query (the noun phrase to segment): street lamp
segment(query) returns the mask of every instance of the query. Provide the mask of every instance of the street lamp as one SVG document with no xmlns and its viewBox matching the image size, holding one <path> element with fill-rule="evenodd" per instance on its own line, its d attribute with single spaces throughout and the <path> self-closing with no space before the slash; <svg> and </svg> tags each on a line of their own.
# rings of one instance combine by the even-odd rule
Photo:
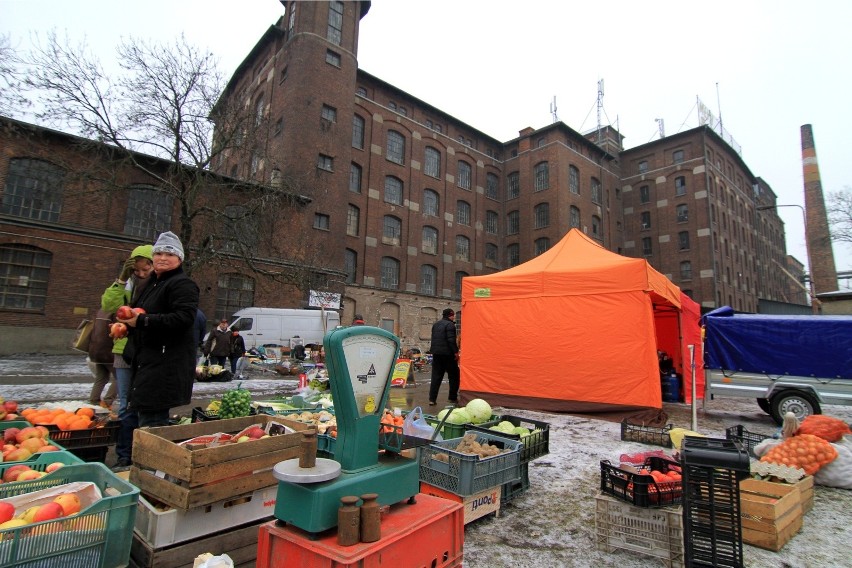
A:
<svg viewBox="0 0 852 568">
<path fill-rule="evenodd" d="M 815 290 L 813 278 L 813 265 L 811 259 L 811 253 L 808 236 L 807 225 L 807 218 L 805 210 L 802 205 L 794 204 L 777 204 L 775 205 L 768 205 L 755 207 L 757 211 L 770 210 L 785 207 L 794 207 L 800 209 L 803 219 L 803 225 L 805 233 L 805 243 L 808 266 L 808 279 L 809 287 L 808 292 L 810 296 L 812 310 L 816 315 L 818 312 L 818 301 L 815 294 Z"/>
</svg>

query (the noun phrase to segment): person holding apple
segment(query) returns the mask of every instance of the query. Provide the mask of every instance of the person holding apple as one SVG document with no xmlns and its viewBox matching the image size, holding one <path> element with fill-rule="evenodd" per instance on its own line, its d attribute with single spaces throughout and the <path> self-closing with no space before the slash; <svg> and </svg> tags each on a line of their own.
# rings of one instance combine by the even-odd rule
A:
<svg viewBox="0 0 852 568">
<path fill-rule="evenodd" d="M 129 327 L 129 335 L 124 354 L 129 359 L 132 372 L 128 403 L 131 420 L 135 413 L 139 427 L 168 425 L 171 407 L 190 404 L 195 376 L 196 356 L 196 342 L 194 324 L 199 302 L 199 286 L 183 271 L 184 249 L 178 236 L 171 232 L 163 232 L 153 246 L 153 276 L 139 297 L 131 303 L 133 314 L 131 318 L 116 318 Z M 135 310 L 140 307 L 144 312 Z"/>
<path fill-rule="evenodd" d="M 101 310 L 118 316 L 117 312 L 139 298 L 153 271 L 153 245 L 136 246 L 125 261 L 119 276 L 104 292 L 101 299 Z M 112 349 L 113 359 L 112 365 L 114 369 L 119 401 L 118 418 L 121 422 L 118 438 L 116 444 L 117 468 L 129 467 L 131 463 L 132 423 L 127 423 L 128 415 L 127 402 L 131 379 L 131 367 L 123 357 L 127 339 L 125 335 L 124 337 L 113 337 Z"/>
</svg>

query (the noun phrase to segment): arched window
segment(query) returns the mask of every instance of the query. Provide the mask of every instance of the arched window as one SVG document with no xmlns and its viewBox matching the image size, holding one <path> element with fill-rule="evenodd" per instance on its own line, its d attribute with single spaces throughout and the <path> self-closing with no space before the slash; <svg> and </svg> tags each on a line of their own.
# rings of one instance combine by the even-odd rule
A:
<svg viewBox="0 0 852 568">
<path fill-rule="evenodd" d="M 534 211 L 534 228 L 538 229 L 543 228 L 549 226 L 549 203 L 542 203 L 535 206 Z"/>
<path fill-rule="evenodd" d="M 391 130 L 387 133 L 386 156 L 387 160 L 400 164 L 404 164 L 405 146 L 405 139 L 403 135 L 396 131 Z"/>
<path fill-rule="evenodd" d="M 597 178 L 593 177 L 591 179 L 591 199 L 593 203 L 598 204 L 602 204 L 601 186 L 601 182 Z"/>
<path fill-rule="evenodd" d="M 535 249 L 534 254 L 537 256 L 547 251 L 550 247 L 550 239 L 546 237 L 543 237 L 535 240 Z"/>
<path fill-rule="evenodd" d="M 592 215 L 592 236 L 599 239 L 602 238 L 602 226 L 601 219 L 596 215 Z"/>
<path fill-rule="evenodd" d="M 128 206 L 125 216 L 124 233 L 128 235 L 138 237 L 145 241 L 153 242 L 160 233 L 170 230 L 174 200 L 171 195 L 152 186 L 142 185 L 136 185 L 129 188 Z"/>
<path fill-rule="evenodd" d="M 424 173 L 429 176 L 436 178 L 440 178 L 441 170 L 441 155 L 439 151 L 432 147 L 426 147 L 424 159 Z"/>
<path fill-rule="evenodd" d="M 455 259 L 459 261 L 470 262 L 470 240 L 466 237 L 462 235 L 457 235 L 455 240 L 456 244 Z"/>
<path fill-rule="evenodd" d="M 390 289 L 395 290 L 399 288 L 400 264 L 397 259 L 390 257 L 382 257 L 380 271 L 381 269 L 380 287 L 384 289 Z"/>
<path fill-rule="evenodd" d="M 354 162 L 350 166 L 350 170 L 349 187 L 350 191 L 361 194 L 362 167 Z"/>
<path fill-rule="evenodd" d="M 470 190 L 471 186 L 472 173 L 471 166 L 467 162 L 463 161 L 458 161 L 458 175 L 457 184 L 460 188 Z"/>
<path fill-rule="evenodd" d="M 549 188 L 549 164 L 545 161 L 537 164 L 534 168 L 534 176 L 535 180 L 534 185 L 534 190 L 539 191 L 544 190 Z"/>
<path fill-rule="evenodd" d="M 9 162 L 5 188 L 0 212 L 13 216 L 51 222 L 58 222 L 62 204 L 63 186 L 65 171 L 61 168 L 43 160 L 12 158 Z"/>
<path fill-rule="evenodd" d="M 488 234 L 496 235 L 498 234 L 499 218 L 497 211 L 488 210 L 486 213 L 485 229 Z"/>
<path fill-rule="evenodd" d="M 430 189 L 425 189 L 423 196 L 423 215 L 438 217 L 439 215 L 439 197 L 438 193 Z"/>
<path fill-rule="evenodd" d="M 572 165 L 573 166 L 569 166 L 569 190 L 576 195 L 580 195 L 580 182 L 579 184 L 580 177 L 578 168 Z"/>
<path fill-rule="evenodd" d="M 515 210 L 507 214 L 507 235 L 513 235 L 518 233 L 520 229 L 519 211 Z"/>
<path fill-rule="evenodd" d="M 437 272 L 437 268 L 431 265 L 421 265 L 419 291 L 421 294 L 436 295 Z"/>
<path fill-rule="evenodd" d="M 462 282 L 463 278 L 469 276 L 469 274 L 463 271 L 459 271 L 455 273 L 454 292 L 454 299 L 460 299 L 462 291 Z"/>
<path fill-rule="evenodd" d="M 485 257 L 486 265 L 492 267 L 498 267 L 498 248 L 495 244 L 491 243 L 486 243 L 485 248 Z"/>
<path fill-rule="evenodd" d="M 384 202 L 391 203 L 397 205 L 402 205 L 403 201 L 403 182 L 398 178 L 391 176 L 385 176 L 385 191 Z"/>
<path fill-rule="evenodd" d="M 458 224 L 462 225 L 469 226 L 471 222 L 471 207 L 469 203 L 463 200 L 459 200 L 457 203 L 457 211 L 456 220 Z"/>
<path fill-rule="evenodd" d="M 357 259 L 357 252 L 347 248 L 344 255 L 344 268 L 346 272 L 346 284 L 354 284 L 356 281 Z"/>
<path fill-rule="evenodd" d="M 52 262 L 52 254 L 48 251 L 33 246 L 20 244 L 2 244 L 0 248 L 0 308 L 7 309 L 43 312 L 45 307 L 48 284 Z"/>
<path fill-rule="evenodd" d="M 353 148 L 363 149 L 365 141 L 365 119 L 359 115 L 355 114 L 353 117 L 352 144 Z"/>
<path fill-rule="evenodd" d="M 423 253 L 430 254 L 438 254 L 438 231 L 436 228 L 428 226 L 424 226 L 422 230 L 422 240 L 421 249 Z"/>
<path fill-rule="evenodd" d="M 222 274 L 218 276 L 216 304 L 214 316 L 216 320 L 226 319 L 230 320 L 235 312 L 243 308 L 253 306 L 254 304 L 254 294 L 255 284 L 254 279 L 238 274 Z"/>
<path fill-rule="evenodd" d="M 581 218 L 580 209 L 575 206 L 571 206 L 569 212 L 569 219 L 570 227 L 575 228 L 580 228 Z"/>
<path fill-rule="evenodd" d="M 512 244 L 507 247 L 507 262 L 509 267 L 515 266 L 520 264 L 520 250 L 518 244 Z"/>
<path fill-rule="evenodd" d="M 486 198 L 495 200 L 499 200 L 499 180 L 497 176 L 491 172 L 486 175 L 486 189 L 485 194 Z"/>
<path fill-rule="evenodd" d="M 359 236 L 360 214 L 360 208 L 350 203 L 348 207 L 347 217 L 346 234 L 352 236 Z"/>
<path fill-rule="evenodd" d="M 395 216 L 387 215 L 383 217 L 383 244 L 399 245 L 401 237 L 401 220 Z"/>
<path fill-rule="evenodd" d="M 519 198 L 520 189 L 519 173 L 517 172 L 513 172 L 508 175 L 507 182 L 507 199 Z"/>
</svg>

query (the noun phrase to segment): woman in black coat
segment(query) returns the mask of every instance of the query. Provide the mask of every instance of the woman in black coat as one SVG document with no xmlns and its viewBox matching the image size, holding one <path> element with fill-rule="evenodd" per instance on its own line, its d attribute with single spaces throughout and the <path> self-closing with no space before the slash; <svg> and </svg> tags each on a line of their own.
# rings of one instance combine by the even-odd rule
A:
<svg viewBox="0 0 852 568">
<path fill-rule="evenodd" d="M 128 405 L 130 410 L 137 413 L 139 427 L 168 425 L 170 408 L 190 404 L 195 375 L 196 357 L 196 340 L 194 334 L 194 325 L 199 299 L 199 287 L 182 271 L 183 249 L 177 236 L 169 231 L 160 235 L 153 249 L 154 276 L 133 306 L 144 309 L 145 313 L 134 316 L 131 320 L 123 320 L 132 330 L 130 337 L 132 376 Z"/>
</svg>

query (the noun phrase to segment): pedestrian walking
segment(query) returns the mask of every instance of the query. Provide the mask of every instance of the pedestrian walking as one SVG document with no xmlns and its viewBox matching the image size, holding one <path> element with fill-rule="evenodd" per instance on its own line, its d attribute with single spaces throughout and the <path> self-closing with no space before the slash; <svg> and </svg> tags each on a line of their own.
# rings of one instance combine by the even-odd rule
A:
<svg viewBox="0 0 852 568">
<path fill-rule="evenodd" d="M 213 329 L 204 345 L 203 352 L 209 359 L 211 364 L 215 364 L 225 368 L 229 357 L 231 354 L 232 336 L 231 332 L 228 328 L 228 323 L 227 319 L 221 319 L 217 327 Z"/>
<path fill-rule="evenodd" d="M 455 316 L 454 309 L 447 308 L 442 311 L 442 319 L 432 325 L 430 351 L 432 355 L 432 371 L 429 395 L 429 406 L 436 406 L 439 390 L 445 373 L 447 374 L 449 386 L 448 399 L 450 403 L 457 403 L 460 372 L 458 364 L 459 352 L 456 329 L 454 320 Z"/>
</svg>

